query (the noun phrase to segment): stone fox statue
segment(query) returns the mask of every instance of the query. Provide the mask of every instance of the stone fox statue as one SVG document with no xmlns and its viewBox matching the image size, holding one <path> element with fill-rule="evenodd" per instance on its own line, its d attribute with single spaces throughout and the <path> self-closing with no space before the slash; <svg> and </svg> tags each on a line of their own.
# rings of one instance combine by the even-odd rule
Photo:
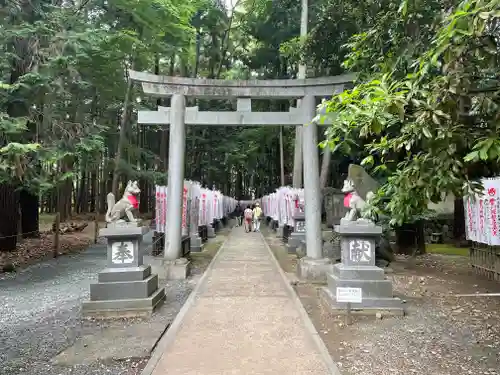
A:
<svg viewBox="0 0 500 375">
<path fill-rule="evenodd" d="M 107 223 L 111 223 L 121 221 L 125 221 L 121 219 L 126 216 L 129 222 L 136 222 L 138 221 L 134 216 L 132 212 L 133 210 L 138 208 L 138 204 L 137 195 L 141 192 L 138 186 L 137 181 L 128 181 L 127 185 L 124 192 L 123 197 L 119 201 L 115 203 L 115 197 L 113 193 L 109 193 L 107 196 L 107 206 L 108 206 L 105 218 Z"/>
<path fill-rule="evenodd" d="M 370 222 L 371 220 L 367 218 L 363 217 L 363 212 L 365 207 L 374 197 L 374 192 L 368 192 L 366 197 L 366 201 L 361 197 L 360 197 L 355 188 L 353 181 L 350 179 L 346 179 L 343 186 L 342 191 L 345 195 L 344 200 L 344 206 L 350 209 L 350 210 L 345 216 L 342 220 L 345 221 L 349 221 Z"/>
</svg>

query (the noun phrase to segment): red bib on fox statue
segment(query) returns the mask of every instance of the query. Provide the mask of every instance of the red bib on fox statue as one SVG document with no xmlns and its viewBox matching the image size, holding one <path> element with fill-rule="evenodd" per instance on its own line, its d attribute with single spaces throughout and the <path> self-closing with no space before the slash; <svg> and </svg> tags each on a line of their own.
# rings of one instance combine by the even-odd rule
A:
<svg viewBox="0 0 500 375">
<path fill-rule="evenodd" d="M 129 195 L 127 198 L 134 208 L 134 209 L 138 209 L 139 203 L 136 196 L 134 195 Z"/>
<path fill-rule="evenodd" d="M 350 202 L 353 195 L 353 193 L 351 192 L 347 194 L 344 197 L 344 207 L 350 208 Z"/>
</svg>

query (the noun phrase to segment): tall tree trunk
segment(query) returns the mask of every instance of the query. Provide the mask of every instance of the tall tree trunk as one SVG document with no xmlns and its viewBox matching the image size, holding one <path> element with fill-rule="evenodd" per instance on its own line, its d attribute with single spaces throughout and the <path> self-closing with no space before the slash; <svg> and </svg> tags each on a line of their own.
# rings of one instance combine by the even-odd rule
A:
<svg viewBox="0 0 500 375">
<path fill-rule="evenodd" d="M 292 183 L 294 188 L 301 188 L 302 186 L 303 159 L 302 144 L 302 135 L 303 127 L 298 125 L 295 129 L 295 143 L 294 152 L 293 175 L 293 181 Z"/>
<path fill-rule="evenodd" d="M 328 180 L 330 163 L 331 159 L 331 152 L 330 148 L 327 146 L 323 149 L 324 151 L 322 161 L 320 176 L 320 189 L 324 189 L 327 186 Z"/>
<path fill-rule="evenodd" d="M 196 31 L 196 48 L 195 61 L 195 65 L 193 74 L 193 78 L 197 78 L 199 70 L 200 55 L 201 47 L 201 33 L 199 28 L 197 28 Z"/>
<path fill-rule="evenodd" d="M 466 228 L 465 225 L 465 211 L 463 199 L 459 198 L 454 200 L 454 218 L 453 237 L 455 241 L 460 241 L 465 239 Z"/>
<path fill-rule="evenodd" d="M 162 127 L 160 134 L 161 138 L 160 143 L 160 151 L 159 153 L 162 164 L 160 170 L 167 173 L 168 167 L 168 147 L 169 133 L 167 127 Z M 159 75 L 160 71 L 159 54 L 156 55 L 154 74 Z M 172 63 L 175 59 L 175 54 L 171 59 L 170 69 L 169 74 L 173 74 L 174 65 Z M 157 102 L 157 111 L 158 107 L 162 106 L 162 99 L 158 97 Z"/>
<path fill-rule="evenodd" d="M 112 186 L 111 190 L 115 196 L 118 196 L 118 185 L 120 177 L 120 165 L 126 141 L 128 118 L 129 111 L 128 110 L 132 88 L 132 80 L 127 78 L 127 83 L 123 106 L 120 123 L 120 129 L 117 150 L 115 157 L 114 170 L 113 175 Z M 135 63 L 134 59 L 136 58 L 132 57 L 131 70 L 133 70 Z"/>
<path fill-rule="evenodd" d="M 26 74 L 37 70 L 37 60 L 35 56 L 37 52 L 37 44 L 32 37 L 13 37 L 8 49 L 15 57 L 11 60 L 9 83 L 12 85 L 17 84 L 20 78 Z M 21 201 L 22 221 L 22 231 L 24 236 L 38 236 L 39 224 L 39 199 L 38 194 L 23 190 Z M 22 95 L 19 91 L 15 90 L 9 94 L 7 106 L 7 113 L 12 117 L 28 117 L 30 101 Z M 37 16 L 33 2 L 24 0 L 17 3 L 21 10 L 20 14 L 23 19 L 17 19 L 15 22 L 35 23 Z M 30 135 L 33 142 L 37 137 L 37 124 L 28 121 L 28 129 L 33 132 Z M 15 217 L 19 215 L 16 200 L 16 212 Z M 18 220 L 16 219 L 13 225 L 18 226 Z M 10 220 L 8 213 L 4 220 Z M 19 193 L 14 195 L 19 198 Z M 0 141 L 0 147 L 4 146 Z"/>
<path fill-rule="evenodd" d="M 396 246 L 399 253 L 404 254 L 411 255 L 424 254 L 426 250 L 425 249 L 425 241 L 424 226 L 423 221 L 419 221 L 414 223 L 408 224 L 404 224 L 400 227 L 396 227 Z"/>
<path fill-rule="evenodd" d="M 285 186 L 285 170 L 284 159 L 283 140 L 283 128 L 284 127 L 280 126 L 279 133 L 279 138 L 280 158 L 280 174 L 281 180 L 280 182 L 281 186 Z"/>
<path fill-rule="evenodd" d="M 91 173 L 90 182 L 90 204 L 89 211 L 94 213 L 98 211 L 96 205 L 96 199 L 98 192 L 98 188 L 97 173 L 98 172 L 94 171 Z"/>
<path fill-rule="evenodd" d="M 20 204 L 21 218 L 22 234 L 24 238 L 31 238 L 39 236 L 39 199 L 38 195 L 25 189 L 20 191 L 19 198 Z"/>
<path fill-rule="evenodd" d="M 68 178 L 61 183 L 59 183 L 58 190 L 58 199 L 57 210 L 60 214 L 61 223 L 66 220 L 70 217 L 71 213 L 72 203 L 73 183 L 72 179 Z M 71 171 L 74 165 L 73 160 L 62 160 L 61 163 L 61 174 L 63 175 Z"/>
<path fill-rule="evenodd" d="M 0 212 L 2 212 L 2 220 L 0 220 L 0 251 L 12 251 L 16 249 L 17 241 L 17 231 L 19 218 L 18 199 L 18 194 L 17 194 L 14 186 L 6 184 L 0 184 Z"/>
</svg>

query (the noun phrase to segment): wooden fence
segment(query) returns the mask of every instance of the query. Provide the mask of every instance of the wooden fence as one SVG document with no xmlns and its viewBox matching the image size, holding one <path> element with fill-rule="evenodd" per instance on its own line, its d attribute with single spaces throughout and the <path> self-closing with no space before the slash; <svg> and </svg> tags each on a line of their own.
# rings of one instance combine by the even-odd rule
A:
<svg viewBox="0 0 500 375">
<path fill-rule="evenodd" d="M 476 274 L 486 277 L 492 280 L 500 281 L 500 246 L 493 246 L 472 241 L 469 254 L 471 264 Z"/>
</svg>

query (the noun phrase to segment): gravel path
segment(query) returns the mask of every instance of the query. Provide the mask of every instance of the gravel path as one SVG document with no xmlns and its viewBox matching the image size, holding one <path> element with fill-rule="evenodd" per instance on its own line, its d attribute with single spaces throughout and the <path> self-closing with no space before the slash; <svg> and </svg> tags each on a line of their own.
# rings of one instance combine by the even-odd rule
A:
<svg viewBox="0 0 500 375">
<path fill-rule="evenodd" d="M 74 343 L 77 338 L 83 335 L 92 334 L 106 327 L 133 323 L 133 320 L 109 321 L 99 322 L 80 319 L 81 302 L 89 298 L 89 284 L 97 279 L 97 273 L 106 266 L 106 250 L 104 245 L 96 245 L 81 253 L 62 257 L 35 265 L 15 273 L 0 275 L 0 351 L 0 375 L 67 375 L 100 375 L 104 374 L 121 375 L 138 374 L 145 360 L 135 360 L 113 361 L 105 363 L 92 363 L 70 366 L 54 366 L 50 361 L 55 355 Z M 166 286 L 167 302 L 151 319 L 160 319 L 166 322 L 173 319 L 188 296 L 196 280 L 192 279 L 186 281 L 169 282 Z M 145 236 L 144 247 L 150 245 L 152 239 L 150 234 Z"/>
<path fill-rule="evenodd" d="M 406 269 L 399 263 L 393 264 L 395 271 L 391 276 L 395 292 L 407 301 L 408 315 L 402 318 L 388 317 L 378 320 L 373 317 L 355 317 L 353 326 L 345 326 L 343 317 L 333 316 L 318 304 L 315 291 L 306 290 L 307 286 L 298 286 L 299 293 L 308 302 L 308 309 L 332 355 L 336 361 L 343 375 L 396 375 L 419 374 L 454 375 L 500 375 L 500 301 L 498 297 L 455 297 L 454 294 L 483 292 L 498 292 L 500 287 L 497 283 L 484 281 L 479 277 L 456 271 L 455 266 L 460 270 L 467 269 L 467 258 L 463 258 L 462 264 L 450 264 L 454 259 L 427 255 L 427 260 L 413 269 Z"/>
<path fill-rule="evenodd" d="M 500 283 L 486 280 L 474 274 L 466 257 L 429 254 L 417 258 L 417 262 L 411 262 L 405 257 L 400 257 L 390 266 L 394 271 L 387 276 L 393 281 L 394 292 L 406 301 L 408 315 L 400 318 L 382 316 L 381 320 L 373 317 L 354 316 L 352 325 L 346 327 L 344 316 L 337 316 L 320 303 L 318 296 L 318 286 L 298 283 L 295 288 L 319 333 L 337 364 L 342 375 L 500 375 L 500 297 L 457 297 L 455 294 L 500 293 Z M 295 273 L 296 258 L 288 254 L 282 243 L 269 231 L 267 239 L 285 271 Z"/>
</svg>

